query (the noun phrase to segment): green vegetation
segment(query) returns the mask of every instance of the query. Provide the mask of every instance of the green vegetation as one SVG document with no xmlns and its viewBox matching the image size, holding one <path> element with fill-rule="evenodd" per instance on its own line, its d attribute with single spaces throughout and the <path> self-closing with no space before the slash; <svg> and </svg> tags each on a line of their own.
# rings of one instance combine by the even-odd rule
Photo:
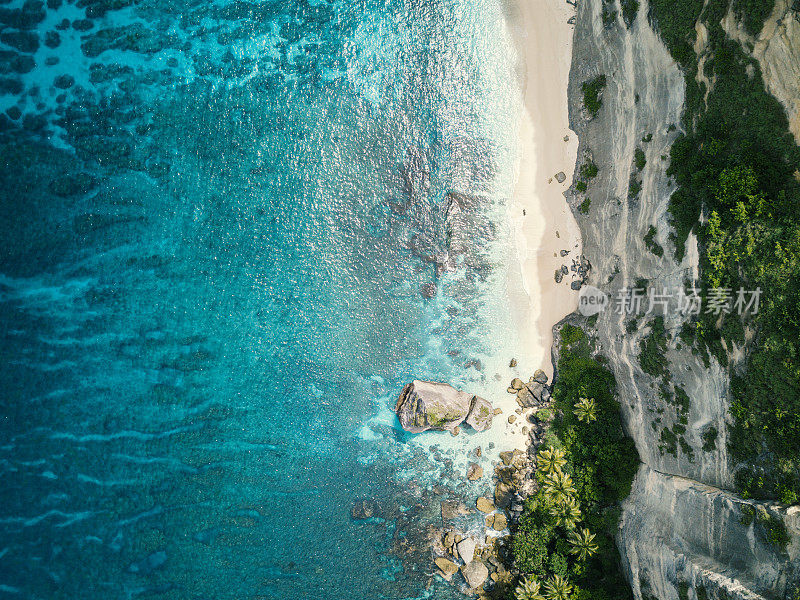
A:
<svg viewBox="0 0 800 600">
<path fill-rule="evenodd" d="M 647 233 L 644 238 L 644 242 L 646 247 L 654 254 L 659 257 L 663 256 L 664 252 L 663 247 L 655 241 L 655 237 L 657 233 L 657 228 L 651 225 L 649 228 Z"/>
<path fill-rule="evenodd" d="M 711 426 L 707 429 L 706 429 L 702 435 L 703 444 L 702 449 L 706 452 L 713 452 L 716 448 L 716 440 L 718 436 L 718 431 L 715 427 Z"/>
<path fill-rule="evenodd" d="M 674 423 L 671 428 L 661 425 L 661 417 L 656 418 L 652 423 L 653 430 L 661 429 L 659 448 L 662 454 L 667 453 L 677 457 L 679 449 L 690 461 L 694 460 L 694 451 L 685 438 L 688 422 L 688 417 L 691 406 L 690 398 L 680 386 L 673 386 L 665 355 L 667 350 L 668 336 L 664 323 L 664 316 L 656 316 L 651 323 L 649 332 L 640 342 L 639 362 L 643 371 L 658 380 L 659 394 L 664 404 L 675 408 Z M 664 410 L 660 410 L 658 414 L 663 414 Z"/>
<path fill-rule="evenodd" d="M 783 551 L 790 541 L 790 537 L 786 528 L 782 520 L 768 512 L 765 508 L 761 506 L 743 505 L 740 523 L 747 528 L 755 523 L 758 533 L 766 540 L 777 548 Z"/>
<path fill-rule="evenodd" d="M 617 17 L 618 13 L 614 8 L 613 2 L 611 2 L 604 0 L 602 10 L 602 19 L 604 27 L 608 27 L 615 22 Z"/>
<path fill-rule="evenodd" d="M 640 180 L 633 174 L 632 174 L 630 179 L 628 195 L 630 199 L 634 199 L 638 196 L 642 189 L 642 184 Z"/>
<path fill-rule="evenodd" d="M 581 328 L 566 324 L 562 328 L 560 333 L 562 344 L 569 347 L 583 340 L 586 336 L 585 332 Z"/>
<path fill-rule="evenodd" d="M 667 348 L 667 339 L 663 316 L 657 316 L 653 320 L 649 334 L 644 337 L 640 343 L 640 351 L 639 360 L 642 370 L 646 373 L 654 377 L 660 377 L 666 374 L 666 366 L 665 355 Z"/>
<path fill-rule="evenodd" d="M 607 84 L 606 76 L 602 74 L 593 79 L 582 84 L 582 88 L 584 99 L 584 105 L 591 118 L 595 118 L 602 106 L 602 93 Z"/>
<path fill-rule="evenodd" d="M 639 0 L 621 0 L 623 18 L 625 22 L 627 27 L 630 27 L 637 16 L 639 11 Z"/>
<path fill-rule="evenodd" d="M 585 215 L 589 213 L 590 208 L 591 204 L 591 199 L 589 198 L 585 198 L 579 207 L 579 209 L 580 213 Z"/>
<path fill-rule="evenodd" d="M 694 42 L 696 33 L 694 28 L 703 8 L 704 0 L 650 0 L 650 17 L 660 32 L 662 38 L 679 64 L 684 67 L 696 59 L 692 46 Z"/>
<path fill-rule="evenodd" d="M 580 177 L 575 186 L 577 191 L 582 193 L 586 191 L 588 187 L 588 181 L 596 177 L 599 171 L 598 166 L 590 159 L 580 167 L 579 171 Z M 586 207 L 588 213 L 588 204 Z"/>
<path fill-rule="evenodd" d="M 746 348 L 744 364 L 731 369 L 732 416 L 734 423 L 728 437 L 730 452 L 739 465 L 736 475 L 737 486 L 742 496 L 774 499 L 794 504 L 800 496 L 800 222 L 800 183 L 794 174 L 800 169 L 800 149 L 789 131 L 786 114 L 780 103 L 766 92 L 758 63 L 746 55 L 740 44 L 726 37 L 719 22 L 729 9 L 729 0 L 709 0 L 704 10 L 702 0 L 652 0 L 650 16 L 685 74 L 687 106 L 683 119 L 685 134 L 680 135 L 672 147 L 669 171 L 679 186 L 669 202 L 677 260 L 682 260 L 689 232 L 697 233 L 701 254 L 702 294 L 712 287 L 763 291 L 759 314 L 701 315 L 694 325 L 697 345 L 729 367 L 724 339 L 743 344 L 745 328 L 755 335 Z M 697 58 L 692 50 L 697 18 L 701 18 L 709 30 L 709 58 L 704 65 L 707 77 L 716 83 L 709 91 L 697 83 Z M 751 33 L 759 31 L 774 1 L 732 0 L 734 9 Z M 700 215 L 706 216 L 706 226 L 700 226 Z"/>
<path fill-rule="evenodd" d="M 642 138 L 642 142 L 645 143 L 649 143 L 651 142 L 653 138 L 653 134 L 652 133 L 648 133 Z"/>
<path fill-rule="evenodd" d="M 512 550 L 515 565 L 524 575 L 516 593 L 517 599 L 563 598 L 578 599 L 629 600 L 632 595 L 621 571 L 614 536 L 619 518 L 619 502 L 627 496 L 639 464 L 639 458 L 632 440 L 625 436 L 615 395 L 616 385 L 613 375 L 593 353 L 591 341 L 582 329 L 566 324 L 561 331 L 561 351 L 553 395 L 553 407 L 556 413 L 548 435 L 554 446 L 539 452 L 536 477 L 540 485 L 539 490 L 527 499 L 517 530 L 513 533 Z"/>
<path fill-rule="evenodd" d="M 771 514 L 765 510 L 757 510 L 757 522 L 761 527 L 763 534 L 770 543 L 781 550 L 785 550 L 791 539 L 784 524 L 781 519 Z"/>
<path fill-rule="evenodd" d="M 646 165 L 647 161 L 644 151 L 640 148 L 637 147 L 635 151 L 635 163 L 638 171 L 642 171 Z"/>
<path fill-rule="evenodd" d="M 774 8 L 775 0 L 733 0 L 733 5 L 734 11 L 738 19 L 744 23 L 745 27 L 750 35 L 757 36 L 761 31 L 765 21 L 771 13 Z"/>
<path fill-rule="evenodd" d="M 689 585 L 685 582 L 680 582 L 678 586 L 678 592 L 679 600 L 689 600 L 689 595 L 688 593 L 689 589 Z"/>
<path fill-rule="evenodd" d="M 596 164 L 591 160 L 589 160 L 581 166 L 580 170 L 580 174 L 583 179 L 591 179 L 597 176 L 599 170 Z"/>
</svg>

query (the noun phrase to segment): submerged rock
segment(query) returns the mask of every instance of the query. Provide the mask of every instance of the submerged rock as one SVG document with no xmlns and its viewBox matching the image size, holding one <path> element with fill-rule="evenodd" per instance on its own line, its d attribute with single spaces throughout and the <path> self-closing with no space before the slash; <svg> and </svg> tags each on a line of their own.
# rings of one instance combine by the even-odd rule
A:
<svg viewBox="0 0 800 600">
<path fill-rule="evenodd" d="M 459 425 L 466 421 L 470 426 L 479 431 L 489 428 L 492 424 L 493 408 L 489 402 L 477 396 L 460 391 L 446 384 L 415 380 L 404 387 L 397 401 L 395 409 L 403 429 L 412 433 L 419 433 L 430 430 L 454 432 Z"/>
<path fill-rule="evenodd" d="M 468 513 L 466 506 L 456 501 L 442 501 L 440 506 L 441 510 L 441 517 L 444 522 L 450 521 L 458 517 Z"/>
<path fill-rule="evenodd" d="M 452 577 L 458 570 L 458 565 L 454 562 L 448 559 L 440 557 L 435 559 L 436 566 L 440 569 L 441 573 L 445 580 L 450 581 Z"/>
<path fill-rule="evenodd" d="M 369 499 L 358 499 L 353 504 L 351 508 L 351 518 L 354 520 L 364 520 L 378 516 L 380 510 L 380 506 L 375 500 Z"/>
</svg>

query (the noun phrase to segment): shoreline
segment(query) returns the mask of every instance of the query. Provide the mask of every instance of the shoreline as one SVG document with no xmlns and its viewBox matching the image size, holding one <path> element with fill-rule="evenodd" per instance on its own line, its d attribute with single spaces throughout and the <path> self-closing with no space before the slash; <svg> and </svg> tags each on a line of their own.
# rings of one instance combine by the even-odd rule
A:
<svg viewBox="0 0 800 600">
<path fill-rule="evenodd" d="M 523 102 L 518 131 L 520 154 L 514 193 L 508 208 L 508 215 L 515 241 L 517 266 L 509 275 L 520 279 L 523 286 L 508 284 L 511 311 L 515 316 L 523 343 L 532 348 L 535 364 L 519 366 L 525 374 L 542 368 L 552 381 L 554 367 L 551 361 L 552 327 L 577 308 L 577 292 L 571 289 L 569 275 L 558 285 L 554 278 L 555 271 L 580 256 L 582 249 L 580 230 L 563 194 L 572 184 L 578 153 L 578 138 L 570 128 L 567 96 L 572 57 L 573 25 L 566 23 L 575 10 L 563 0 L 510 0 L 506 6 L 506 21 L 519 53 L 517 66 Z M 556 175 L 563 172 L 566 177 L 562 183 L 557 182 Z M 569 255 L 561 257 L 561 250 L 569 250 Z"/>
</svg>

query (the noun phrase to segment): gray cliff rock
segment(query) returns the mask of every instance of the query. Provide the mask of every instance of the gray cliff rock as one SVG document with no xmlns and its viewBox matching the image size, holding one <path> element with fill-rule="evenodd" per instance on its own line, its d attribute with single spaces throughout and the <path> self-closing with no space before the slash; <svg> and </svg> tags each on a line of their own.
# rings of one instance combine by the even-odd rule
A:
<svg viewBox="0 0 800 600">
<path fill-rule="evenodd" d="M 789 541 L 786 551 L 764 542 L 757 527 L 742 525 L 742 505 L 763 506 L 737 497 L 734 491 L 734 466 L 728 452 L 729 379 L 725 369 L 711 356 L 709 367 L 677 338 L 685 318 L 676 311 L 668 312 L 663 323 L 667 336 L 663 362 L 669 374 L 670 392 L 689 398 L 683 415 L 661 394 L 660 381 L 643 371 L 639 358 L 642 340 L 651 329 L 652 319 L 643 317 L 631 328 L 631 318 L 608 309 L 599 315 L 596 325 L 597 339 L 616 377 L 624 424 L 644 463 L 625 502 L 617 540 L 623 564 L 637 600 L 690 598 L 728 599 L 791 598 L 800 578 L 800 520 L 796 509 L 765 508 L 777 522 L 785 525 Z M 566 195 L 582 231 L 584 253 L 591 264 L 586 283 L 600 288 L 612 298 L 642 277 L 656 289 L 672 289 L 697 280 L 699 259 L 696 236 L 690 234 L 682 262 L 675 262 L 667 206 L 675 185 L 666 174 L 670 147 L 679 133 L 686 92 L 683 75 L 645 16 L 649 10 L 649 0 L 641 1 L 639 16 L 628 29 L 620 19 L 606 27 L 602 19 L 603 0 L 578 2 L 569 96 L 571 124 L 580 141 L 579 157 L 592 156 L 599 169 L 585 196 L 573 188 Z M 785 22 L 753 52 L 763 68 L 768 89 L 790 109 L 797 65 L 795 26 Z M 591 122 L 584 116 L 581 84 L 601 74 L 608 76 L 601 109 Z M 651 252 L 643 241 L 651 225 L 657 229 L 655 240 L 665 249 L 661 257 Z M 662 432 L 676 430 L 680 420 L 685 428 L 675 448 L 665 448 Z M 642 148 L 648 161 L 641 172 L 635 172 L 635 149 Z M 703 434 L 712 429 L 719 433 L 713 446 L 704 448 Z M 587 195 L 592 197 L 592 211 L 583 215 L 578 209 Z M 633 198 L 630 193 L 632 174 L 642 186 Z M 775 11 L 779 12 L 788 0 L 777 0 Z M 787 78 L 783 92 L 777 82 Z"/>
<path fill-rule="evenodd" d="M 404 387 L 397 401 L 395 409 L 403 429 L 412 433 L 420 433 L 428 430 L 445 431 L 454 431 L 461 423 L 465 422 L 478 431 L 482 431 L 492 426 L 493 408 L 489 402 L 477 396 L 460 391 L 447 384 L 415 380 Z"/>
</svg>

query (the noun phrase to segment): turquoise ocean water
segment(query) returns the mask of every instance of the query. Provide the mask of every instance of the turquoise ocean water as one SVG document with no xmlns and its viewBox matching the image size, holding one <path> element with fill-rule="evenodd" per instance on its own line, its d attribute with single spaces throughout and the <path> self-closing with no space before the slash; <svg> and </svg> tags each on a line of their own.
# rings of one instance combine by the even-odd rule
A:
<svg viewBox="0 0 800 600">
<path fill-rule="evenodd" d="M 0 384 L 0 596 L 14 598 L 353 599 L 459 597 L 458 590 L 433 576 L 426 527 L 437 520 L 440 500 L 475 493 L 457 472 L 459 449 L 434 447 L 444 434 L 412 439 L 398 430 L 390 409 L 405 381 L 426 377 L 473 389 L 504 389 L 495 368 L 520 351 L 503 297 L 513 247 L 504 209 L 514 179 L 517 97 L 513 53 L 499 0 L 268 1 L 118 0 L 0 2 L 0 87 L 2 179 L 0 183 L 0 330 L 3 339 Z M 371 520 L 351 519 L 353 501 L 374 498 L 381 508 Z"/>
</svg>

